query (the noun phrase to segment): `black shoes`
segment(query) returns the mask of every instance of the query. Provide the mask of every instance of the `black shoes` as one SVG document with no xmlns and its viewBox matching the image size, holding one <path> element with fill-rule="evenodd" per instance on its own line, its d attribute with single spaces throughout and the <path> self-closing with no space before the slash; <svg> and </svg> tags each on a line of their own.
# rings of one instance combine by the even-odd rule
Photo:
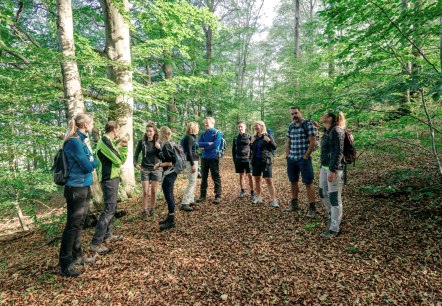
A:
<svg viewBox="0 0 442 306">
<path fill-rule="evenodd" d="M 159 222 L 160 227 L 160 231 L 167 230 L 176 227 L 176 225 L 174 215 L 168 215 L 166 219 L 162 221 Z"/>
<path fill-rule="evenodd" d="M 221 198 L 220 197 L 216 197 L 212 202 L 213 204 L 217 205 L 221 203 Z"/>
</svg>

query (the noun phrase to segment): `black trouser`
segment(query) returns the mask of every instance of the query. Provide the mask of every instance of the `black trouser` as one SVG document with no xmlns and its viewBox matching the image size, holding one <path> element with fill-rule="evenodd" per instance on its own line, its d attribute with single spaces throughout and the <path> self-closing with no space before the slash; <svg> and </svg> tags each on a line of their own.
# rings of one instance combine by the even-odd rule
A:
<svg viewBox="0 0 442 306">
<path fill-rule="evenodd" d="M 67 219 L 65 228 L 62 235 L 59 258 L 59 263 L 61 268 L 67 268 L 75 259 L 82 257 L 81 241 L 82 235 L 82 229 L 84 221 L 88 212 L 88 209 L 91 198 L 91 191 L 89 186 L 85 187 L 75 187 L 65 186 L 64 193 L 67 204 Z"/>
<path fill-rule="evenodd" d="M 173 214 L 175 209 L 174 190 L 174 184 L 177 177 L 177 173 L 174 171 L 169 174 L 168 174 L 163 177 L 162 186 L 163 193 L 168 206 L 168 212 L 169 214 Z"/>
<path fill-rule="evenodd" d="M 221 181 L 219 166 L 219 158 L 209 159 L 201 158 L 201 173 L 202 177 L 200 193 L 200 197 L 205 198 L 207 193 L 208 181 L 208 174 L 210 169 L 212 179 L 213 179 L 215 187 L 215 197 L 221 197 L 222 192 Z"/>
<path fill-rule="evenodd" d="M 112 234 L 113 225 L 113 221 L 115 213 L 117 206 L 118 188 L 120 180 L 118 177 L 113 179 L 101 182 L 101 186 L 103 193 L 104 204 L 104 208 L 100 215 L 96 226 L 96 230 L 92 240 L 92 245 L 100 245 L 105 239 L 109 238 Z"/>
</svg>

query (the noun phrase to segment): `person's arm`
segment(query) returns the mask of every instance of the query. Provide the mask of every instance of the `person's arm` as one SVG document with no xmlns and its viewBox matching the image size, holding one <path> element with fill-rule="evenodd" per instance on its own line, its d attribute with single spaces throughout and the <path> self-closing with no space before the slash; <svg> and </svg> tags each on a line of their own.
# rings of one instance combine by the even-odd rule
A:
<svg viewBox="0 0 442 306">
<path fill-rule="evenodd" d="M 81 141 L 75 138 L 72 138 L 66 145 L 71 152 L 72 153 L 72 157 L 82 170 L 85 173 L 90 173 L 97 167 L 98 163 L 94 157 L 93 156 L 92 162 L 89 157 L 93 155 L 88 156 L 83 147 L 83 145 Z M 73 166 L 72 164 L 71 167 Z"/>
<path fill-rule="evenodd" d="M 235 162 L 236 150 L 236 143 L 237 137 L 235 137 L 233 138 L 232 149 L 232 157 Z"/>
<path fill-rule="evenodd" d="M 140 140 L 138 143 L 136 148 L 135 151 L 133 160 L 134 166 L 135 168 L 137 165 L 137 163 L 139 155 L 142 150 L 142 141 L 144 140 Z"/>
<path fill-rule="evenodd" d="M 109 138 L 103 136 L 101 140 L 102 140 L 102 144 L 96 149 L 99 149 L 103 155 L 107 157 L 111 162 L 117 166 L 121 166 L 125 161 L 127 157 L 127 150 L 128 152 L 127 146 L 123 147 L 122 147 L 120 152 L 117 151 Z"/>
<path fill-rule="evenodd" d="M 185 150 L 187 153 L 187 159 L 190 163 L 192 167 L 194 166 L 193 153 L 192 155 L 193 140 L 194 142 L 193 136 L 187 135 L 186 135 L 184 139 L 184 142 Z"/>
<path fill-rule="evenodd" d="M 204 138 L 205 132 L 201 134 L 199 138 L 198 143 L 199 147 L 200 147 L 204 149 L 205 149 L 205 147 L 209 146 L 209 142 L 202 141 L 204 140 Z"/>
<path fill-rule="evenodd" d="M 161 167 L 171 167 L 175 163 L 175 159 L 173 149 L 171 144 L 169 143 L 165 143 L 161 151 L 160 156 L 161 162 L 155 165 L 153 169 L 157 169 Z"/>
<path fill-rule="evenodd" d="M 206 143 L 209 144 L 205 147 L 206 151 L 206 152 L 219 147 L 221 143 L 222 139 L 222 135 L 221 131 L 217 131 L 216 133 L 216 137 L 214 141 L 215 142 L 210 142 Z"/>
<path fill-rule="evenodd" d="M 305 160 L 309 159 L 314 150 L 316 143 L 316 136 L 315 129 L 312 122 L 308 121 L 310 122 L 307 122 L 307 134 L 309 142 L 309 146 L 306 152 L 303 157 Z"/>
<path fill-rule="evenodd" d="M 336 172 L 336 171 L 340 164 L 344 156 L 343 154 L 344 144 L 344 140 L 345 136 L 343 131 L 336 128 L 334 128 L 330 134 L 331 146 L 330 163 L 329 168 L 330 172 Z"/>
<path fill-rule="evenodd" d="M 273 137 L 272 136 L 267 134 L 266 136 L 269 138 L 269 141 L 266 141 L 268 148 L 270 148 L 272 150 L 276 150 L 277 146 L 275 141 Z"/>
</svg>

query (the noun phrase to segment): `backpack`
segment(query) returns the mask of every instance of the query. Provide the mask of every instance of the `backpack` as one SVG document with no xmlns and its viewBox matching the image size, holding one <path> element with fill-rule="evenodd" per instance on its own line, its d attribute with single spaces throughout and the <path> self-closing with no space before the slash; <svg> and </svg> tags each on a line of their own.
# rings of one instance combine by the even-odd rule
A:
<svg viewBox="0 0 442 306">
<path fill-rule="evenodd" d="M 344 145 L 343 152 L 344 158 L 343 163 L 348 164 L 355 163 L 357 157 L 357 153 L 355 148 L 354 145 L 354 138 L 352 134 L 352 133 L 347 130 L 345 130 Z"/>
<path fill-rule="evenodd" d="M 267 128 L 267 131 L 268 135 L 272 136 L 273 140 L 274 138 L 274 134 L 272 130 L 273 129 Z M 272 156 L 275 156 L 275 151 L 274 149 L 270 150 L 272 151 Z"/>
<path fill-rule="evenodd" d="M 219 131 L 217 131 L 215 135 L 217 139 L 217 137 L 218 133 L 221 133 L 222 137 L 221 143 L 217 149 L 217 154 L 218 158 L 222 158 L 225 154 L 227 144 L 223 134 Z"/>
<path fill-rule="evenodd" d="M 66 183 L 70 173 L 75 163 L 72 165 L 70 169 L 68 169 L 67 157 L 64 151 L 64 145 L 63 143 L 63 147 L 58 150 L 54 158 L 53 167 L 52 165 L 51 170 L 53 173 L 53 179 L 55 184 L 57 185 L 64 186 Z"/>
<path fill-rule="evenodd" d="M 175 144 L 174 142 L 170 142 L 171 145 L 173 150 L 175 159 L 175 163 L 172 168 L 178 174 L 182 173 L 185 171 L 186 167 L 186 160 L 187 162 L 186 156 L 181 145 L 179 144 Z"/>
</svg>

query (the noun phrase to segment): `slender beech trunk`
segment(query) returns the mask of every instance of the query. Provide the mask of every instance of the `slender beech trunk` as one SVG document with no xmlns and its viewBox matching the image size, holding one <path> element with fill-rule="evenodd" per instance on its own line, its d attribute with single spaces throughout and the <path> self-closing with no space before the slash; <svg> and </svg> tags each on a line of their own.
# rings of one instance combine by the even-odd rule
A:
<svg viewBox="0 0 442 306">
<path fill-rule="evenodd" d="M 162 66 L 164 74 L 166 80 L 172 80 L 173 76 L 173 68 L 171 60 L 170 52 L 165 50 L 163 53 L 164 58 L 164 62 Z M 168 106 L 168 112 L 167 114 L 168 122 L 171 123 L 173 129 L 177 119 L 176 117 L 176 113 L 177 111 L 175 98 L 172 96 L 169 101 Z"/>
<path fill-rule="evenodd" d="M 59 49 L 62 54 L 61 70 L 63 78 L 64 96 L 67 112 L 67 117 L 68 121 L 78 113 L 84 112 L 85 108 L 83 98 L 81 87 L 80 77 L 75 57 L 75 51 L 72 10 L 71 0 L 57 0 L 57 30 L 59 46 Z"/>
<path fill-rule="evenodd" d="M 294 31 L 294 54 L 297 59 L 300 55 L 300 0 L 295 0 L 295 12 Z"/>
<path fill-rule="evenodd" d="M 106 42 L 105 51 L 106 55 L 113 63 L 108 70 L 108 77 L 115 82 L 122 92 L 116 96 L 115 103 L 110 104 L 110 119 L 118 121 L 121 126 L 121 137 L 129 136 L 128 151 L 128 156 L 126 161 L 122 167 L 122 185 L 127 195 L 131 195 L 135 185 L 135 179 L 133 163 L 133 107 L 134 103 L 132 95 L 133 88 L 131 67 L 130 38 L 130 33 L 129 26 L 126 22 L 125 17 L 121 15 L 118 8 L 123 9 L 127 12 L 129 11 L 129 4 L 128 0 L 123 0 L 121 6 L 115 7 L 112 0 L 100 0 L 100 4 L 103 10 L 104 15 L 105 33 Z"/>
</svg>

